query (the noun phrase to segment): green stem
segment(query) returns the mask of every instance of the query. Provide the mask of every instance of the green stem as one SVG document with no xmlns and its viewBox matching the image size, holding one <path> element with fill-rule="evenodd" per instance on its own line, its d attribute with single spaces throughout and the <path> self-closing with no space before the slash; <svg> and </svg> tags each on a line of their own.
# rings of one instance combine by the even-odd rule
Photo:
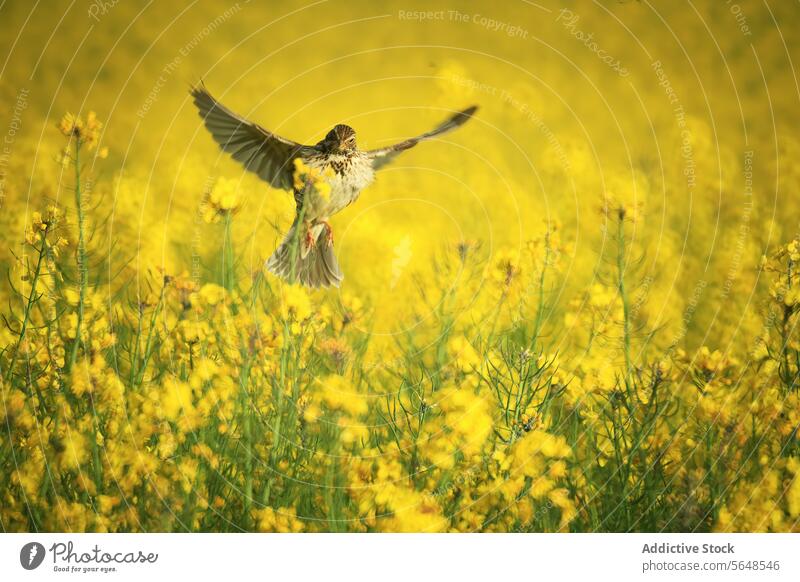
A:
<svg viewBox="0 0 800 582">
<path fill-rule="evenodd" d="M 249 405 L 248 389 L 250 369 L 252 362 L 252 358 L 248 358 L 245 362 L 241 371 L 240 387 L 241 409 L 244 419 L 243 433 L 245 449 L 245 493 L 244 497 L 245 511 L 245 523 L 249 526 L 251 523 L 251 512 L 253 497 L 253 444 L 252 413 L 251 408 Z"/>
<path fill-rule="evenodd" d="M 334 533 L 343 531 L 340 526 L 342 522 L 340 515 L 337 491 L 338 482 L 337 477 L 337 463 L 335 459 L 339 454 L 339 447 L 340 439 L 337 433 L 334 441 L 336 445 L 331 455 L 331 460 L 328 465 L 325 478 L 325 494 L 327 510 L 327 518 L 329 530 Z"/>
<path fill-rule="evenodd" d="M 31 285 L 31 291 L 27 301 L 19 337 L 16 343 L 11 361 L 8 369 L 6 372 L 6 380 L 10 379 L 17 359 L 20 347 L 25 337 L 30 319 L 30 313 L 35 302 L 36 291 L 46 250 L 46 244 L 47 226 L 41 241 L 41 246 Z"/>
<path fill-rule="evenodd" d="M 291 342 L 290 341 L 291 335 L 289 329 L 288 323 L 284 322 L 284 328 L 283 332 L 284 340 L 284 346 L 281 353 L 280 366 L 279 383 L 277 387 L 278 392 L 276 400 L 275 412 L 276 416 L 273 433 L 273 441 L 270 449 L 269 462 L 269 467 L 270 473 L 267 478 L 267 482 L 262 495 L 262 505 L 269 505 L 272 487 L 277 465 L 282 426 L 284 390 L 288 371 L 288 359 Z"/>
<path fill-rule="evenodd" d="M 295 228 L 290 248 L 290 259 L 291 263 L 289 283 L 293 285 L 296 281 L 297 274 L 296 270 L 297 264 L 297 255 L 299 248 L 300 234 L 301 228 L 305 221 L 306 204 L 305 202 L 309 195 L 305 195 L 303 198 L 303 202 L 296 219 L 295 224 Z"/>
<path fill-rule="evenodd" d="M 137 306 L 138 317 L 137 318 L 137 332 L 132 347 L 130 371 L 130 385 L 133 386 L 138 376 L 139 349 L 141 340 L 144 314 L 141 301 Z"/>
<path fill-rule="evenodd" d="M 229 211 L 225 213 L 223 255 L 223 287 L 229 292 L 233 290 L 235 282 L 234 252 L 232 238 L 232 215 Z"/>
<path fill-rule="evenodd" d="M 102 467 L 99 455 L 99 448 L 97 442 L 97 436 L 99 432 L 99 424 L 94 399 L 92 397 L 93 427 L 93 433 L 91 439 L 94 470 L 94 475 L 96 488 L 96 492 L 98 495 L 101 491 L 103 481 L 102 476 Z"/>
<path fill-rule="evenodd" d="M 83 325 L 86 293 L 88 285 L 88 272 L 84 233 L 84 215 L 82 201 L 80 166 L 80 154 L 81 140 L 75 137 L 75 158 L 74 162 L 75 178 L 75 199 L 78 222 L 78 236 L 77 261 L 79 280 L 79 297 L 75 340 L 72 345 L 68 368 L 72 369 L 77 357 L 78 348 L 81 343 L 81 329 Z"/>
<path fill-rule="evenodd" d="M 791 390 L 794 383 L 791 377 L 789 352 L 790 344 L 790 334 L 791 332 L 790 323 L 792 312 L 792 308 L 784 305 L 781 331 L 782 341 L 783 374 L 780 375 L 787 389 Z M 787 289 L 792 289 L 792 261 L 790 260 L 787 267 Z"/>
<path fill-rule="evenodd" d="M 546 271 L 548 267 L 550 259 L 550 237 L 548 231 L 545 237 L 545 256 L 540 275 L 538 289 L 538 304 L 534 328 L 530 344 L 530 349 L 535 349 L 536 344 L 541 328 L 544 311 L 544 294 Z"/>
<path fill-rule="evenodd" d="M 166 286 L 165 282 L 162 287 L 158 301 L 151 317 L 143 355 L 141 365 L 137 367 L 136 385 L 139 386 L 142 384 L 147 366 L 152 355 L 152 347 L 154 331 L 157 319 L 160 313 L 164 301 Z M 138 362 L 138 337 L 141 333 L 141 315 L 140 317 L 139 332 L 137 335 L 137 342 L 136 353 Z"/>
<path fill-rule="evenodd" d="M 630 382 L 631 366 L 630 349 L 631 345 L 630 334 L 630 320 L 629 305 L 625 287 L 624 272 L 625 244 L 624 220 L 621 216 L 618 221 L 618 238 L 617 242 L 618 246 L 617 259 L 618 281 L 618 289 L 623 309 L 623 345 L 625 361 L 625 380 L 627 386 Z"/>
</svg>

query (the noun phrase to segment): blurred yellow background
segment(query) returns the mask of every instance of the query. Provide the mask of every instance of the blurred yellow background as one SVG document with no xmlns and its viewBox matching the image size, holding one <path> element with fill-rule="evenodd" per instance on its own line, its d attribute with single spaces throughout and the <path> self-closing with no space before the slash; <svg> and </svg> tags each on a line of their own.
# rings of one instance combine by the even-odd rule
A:
<svg viewBox="0 0 800 582">
<path fill-rule="evenodd" d="M 222 176 L 238 180 L 245 207 L 236 224 L 236 236 L 252 270 L 268 256 L 291 219 L 290 196 L 268 188 L 218 152 L 188 100 L 187 86 L 202 78 L 222 103 L 282 135 L 306 143 L 318 141 L 335 122 L 355 126 L 361 146 L 374 147 L 429 129 L 449 111 L 475 102 L 482 107 L 476 120 L 461 131 L 410 151 L 383 173 L 357 203 L 335 219 L 338 252 L 347 278 L 345 288 L 376 307 L 376 331 L 391 332 L 399 314 L 416 293 L 413 273 L 427 271 L 434 252 L 461 239 L 481 241 L 489 248 L 518 247 L 547 220 L 560 222 L 573 245 L 560 290 L 568 296 L 587 287 L 604 240 L 598 213 L 604 195 L 642 206 L 643 220 L 634 234 L 644 253 L 639 276 L 651 282 L 647 307 L 651 327 L 675 324 L 700 281 L 705 285 L 690 329 L 692 340 L 733 331 L 751 315 L 750 292 L 756 283 L 752 268 L 766 248 L 794 234 L 796 125 L 798 89 L 789 58 L 797 44 L 791 6 L 779 2 L 767 9 L 759 2 L 649 3 L 645 2 L 509 3 L 440 2 L 136 3 L 97 2 L 39 4 L 9 3 L 4 8 L 2 99 L 10 105 L 26 90 L 20 124 L 5 171 L 3 231 L 9 244 L 21 236 L 27 208 L 41 197 L 60 200 L 53 160 L 60 142 L 53 127 L 64 111 L 94 111 L 107 122 L 101 139 L 111 153 L 97 169 L 108 182 L 98 194 L 111 211 L 110 224 L 136 269 L 162 264 L 170 271 L 186 269 L 198 249 L 207 263 L 215 256 L 206 236 L 198 237 L 197 210 L 207 180 Z M 745 153 L 752 149 L 752 197 L 745 193 Z M 405 250 L 392 268 L 398 246 Z M 686 118 L 681 128 L 676 109 Z"/>
</svg>

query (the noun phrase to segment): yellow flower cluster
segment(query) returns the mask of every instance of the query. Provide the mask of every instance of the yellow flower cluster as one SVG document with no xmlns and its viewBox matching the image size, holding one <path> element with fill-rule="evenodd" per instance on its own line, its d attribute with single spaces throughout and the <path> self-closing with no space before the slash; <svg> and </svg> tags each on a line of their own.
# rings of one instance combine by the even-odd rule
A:
<svg viewBox="0 0 800 582">
<path fill-rule="evenodd" d="M 236 212 L 240 209 L 242 202 L 240 191 L 241 185 L 239 181 L 222 177 L 218 179 L 210 189 L 205 194 L 201 207 L 201 212 L 203 220 L 207 223 L 216 223 L 224 216 L 232 214 Z"/>
<path fill-rule="evenodd" d="M 333 170 L 330 168 L 321 169 L 309 167 L 302 159 L 296 158 L 293 162 L 294 167 L 293 180 L 293 186 L 295 190 L 302 191 L 306 188 L 313 188 L 319 196 L 327 200 L 330 196 L 331 186 L 328 180 L 333 176 Z"/>
<path fill-rule="evenodd" d="M 95 111 L 89 111 L 85 120 L 79 116 L 69 113 L 65 114 L 57 126 L 60 132 L 67 138 L 74 138 L 77 143 L 83 146 L 84 145 L 90 150 L 95 148 L 99 141 L 103 124 L 98 120 Z M 106 157 L 108 151 L 104 149 L 101 152 L 100 157 Z"/>
</svg>

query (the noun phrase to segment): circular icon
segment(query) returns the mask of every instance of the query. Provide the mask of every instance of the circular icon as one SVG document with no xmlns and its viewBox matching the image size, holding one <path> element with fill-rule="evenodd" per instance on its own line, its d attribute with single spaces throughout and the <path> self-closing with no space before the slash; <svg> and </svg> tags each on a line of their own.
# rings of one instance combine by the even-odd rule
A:
<svg viewBox="0 0 800 582">
<path fill-rule="evenodd" d="M 45 557 L 45 549 L 43 545 L 37 542 L 30 542 L 23 546 L 20 552 L 20 562 L 23 568 L 27 570 L 33 570 L 40 566 Z"/>
</svg>

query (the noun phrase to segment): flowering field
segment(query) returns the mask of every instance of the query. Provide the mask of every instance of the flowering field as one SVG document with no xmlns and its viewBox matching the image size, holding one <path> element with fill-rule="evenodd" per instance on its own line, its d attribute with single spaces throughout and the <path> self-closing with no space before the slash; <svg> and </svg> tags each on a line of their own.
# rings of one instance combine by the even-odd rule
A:
<svg viewBox="0 0 800 582">
<path fill-rule="evenodd" d="M 8 106 L 0 114 L 0 422 L 0 525 L 3 531 L 494 531 L 800 531 L 800 278 L 800 89 L 792 64 L 800 59 L 797 3 L 748 0 L 733 2 L 547 2 L 280 2 L 95 2 L 5 3 L 0 8 L 0 96 Z M 190 101 L 188 87 L 201 78 L 222 103 L 275 132 L 303 143 L 316 143 L 337 122 L 355 127 L 360 147 L 379 147 L 430 129 L 453 111 L 477 103 L 481 109 L 465 127 L 404 153 L 332 223 L 344 281 L 339 289 L 310 290 L 275 279 L 263 266 L 294 218 L 292 194 L 270 188 L 218 150 Z"/>
</svg>

